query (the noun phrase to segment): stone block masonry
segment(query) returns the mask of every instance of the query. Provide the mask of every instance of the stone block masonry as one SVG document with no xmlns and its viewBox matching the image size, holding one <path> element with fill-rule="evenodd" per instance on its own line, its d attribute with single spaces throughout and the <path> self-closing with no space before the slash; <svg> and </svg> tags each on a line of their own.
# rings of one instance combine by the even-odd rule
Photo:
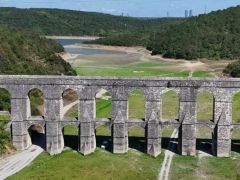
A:
<svg viewBox="0 0 240 180">
<path fill-rule="evenodd" d="M 128 131 L 131 126 L 139 126 L 145 129 L 146 147 L 146 153 L 152 156 L 158 156 L 161 152 L 161 134 L 164 128 L 171 126 L 179 128 L 178 145 L 179 154 L 196 156 L 196 129 L 204 125 L 197 122 L 197 111 L 196 100 L 198 94 L 205 91 L 213 93 L 214 99 L 214 118 L 212 122 L 206 122 L 206 125 L 211 124 L 213 134 L 212 139 L 212 146 L 213 154 L 220 157 L 229 157 L 231 149 L 231 129 L 240 127 L 240 124 L 232 124 L 232 101 L 234 94 L 240 91 L 240 79 L 191 78 L 157 78 L 151 77 L 147 78 L 87 77 L 53 76 L 32 76 L 2 75 L 0 78 L 0 88 L 6 89 L 11 96 L 12 141 L 16 148 L 20 151 L 28 148 L 31 144 L 31 140 L 27 129 L 32 125 L 39 124 L 44 127 L 46 139 L 46 150 L 51 154 L 56 154 L 61 153 L 64 147 L 64 142 L 62 133 L 62 129 L 65 125 L 70 124 L 76 126 L 79 131 L 79 143 L 78 148 L 79 152 L 85 155 L 92 153 L 96 147 L 96 140 L 95 129 L 98 124 L 104 124 L 104 122 L 96 118 L 95 101 L 95 97 L 97 92 L 102 89 L 109 91 L 112 95 L 112 117 L 111 122 L 106 121 L 107 126 L 112 130 L 112 149 L 113 153 L 126 153 L 128 150 Z M 162 95 L 169 89 L 173 90 L 179 94 L 179 120 L 162 121 L 161 117 Z M 128 96 L 132 91 L 138 89 L 143 91 L 145 96 L 145 120 L 131 121 L 128 116 Z M 79 115 L 77 119 L 66 119 L 63 115 L 63 100 L 62 96 L 63 92 L 70 88 L 75 90 L 79 96 Z M 40 118 L 35 117 L 31 117 L 30 104 L 28 93 L 36 88 L 43 92 L 45 99 L 44 103 L 45 109 L 44 116 Z"/>
</svg>

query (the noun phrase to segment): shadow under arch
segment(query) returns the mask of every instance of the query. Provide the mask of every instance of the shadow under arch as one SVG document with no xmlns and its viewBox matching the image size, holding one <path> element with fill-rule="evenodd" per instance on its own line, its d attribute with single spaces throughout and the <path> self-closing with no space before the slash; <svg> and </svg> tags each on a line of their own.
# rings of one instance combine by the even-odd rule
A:
<svg viewBox="0 0 240 180">
<path fill-rule="evenodd" d="M 145 96 L 143 91 L 139 89 L 136 89 L 132 91 L 128 94 L 128 115 L 129 119 L 140 119 L 144 121 L 145 119 Z"/>
<path fill-rule="evenodd" d="M 62 98 L 63 112 L 63 116 L 65 117 L 69 117 L 78 119 L 79 115 L 79 97 L 77 91 L 71 88 L 67 88 L 69 89 L 64 90 L 62 94 Z"/>
<path fill-rule="evenodd" d="M 166 91 L 162 96 L 161 111 L 160 115 L 160 119 L 163 121 L 170 120 L 178 120 L 179 118 L 179 109 L 180 107 L 179 102 L 180 104 L 179 96 L 175 90 L 169 89 L 164 90 Z"/>
<path fill-rule="evenodd" d="M 109 127 L 105 125 L 100 125 L 102 126 L 98 126 L 95 130 L 96 139 L 96 143 L 97 147 L 104 149 L 110 152 L 112 152 L 113 145 L 112 136 L 112 131 Z"/>
<path fill-rule="evenodd" d="M 34 124 L 32 125 L 28 128 L 28 129 L 30 144 L 31 145 L 35 145 L 40 147 L 44 149 L 46 149 L 46 140 L 45 127 L 42 126 L 38 124 Z"/>
<path fill-rule="evenodd" d="M 128 138 L 129 148 L 137 150 L 141 152 L 146 152 L 147 145 L 145 144 L 147 143 L 145 133 L 146 135 L 146 129 L 142 127 L 138 126 L 133 126 L 128 129 Z"/>
<path fill-rule="evenodd" d="M 168 150 L 176 154 L 179 154 L 178 147 L 178 129 L 175 129 L 175 127 L 165 127 L 162 129 L 161 136 L 161 148 L 165 150 Z"/>
<path fill-rule="evenodd" d="M 197 128 L 196 131 L 196 150 L 201 151 L 200 153 L 203 152 L 210 155 L 213 155 L 212 143 L 213 139 L 212 141 L 213 133 L 213 129 L 212 129 L 208 127 L 200 127 L 202 128 Z"/>
<path fill-rule="evenodd" d="M 44 104 L 44 100 L 45 98 L 43 93 L 40 89 L 36 88 L 31 89 L 28 93 L 29 103 L 30 103 L 29 106 L 30 110 L 29 114 L 31 117 L 34 116 L 39 116 L 44 117 L 45 112 L 44 114 L 45 109 Z"/>
<path fill-rule="evenodd" d="M 238 153 L 240 153 L 240 129 L 232 129 L 231 134 L 231 151 Z"/>
<path fill-rule="evenodd" d="M 64 142 L 64 147 L 68 147 L 74 150 L 78 151 L 79 149 L 79 140 L 80 128 L 73 125 L 67 124 L 69 125 L 65 125 L 62 129 L 62 133 Z"/>
</svg>

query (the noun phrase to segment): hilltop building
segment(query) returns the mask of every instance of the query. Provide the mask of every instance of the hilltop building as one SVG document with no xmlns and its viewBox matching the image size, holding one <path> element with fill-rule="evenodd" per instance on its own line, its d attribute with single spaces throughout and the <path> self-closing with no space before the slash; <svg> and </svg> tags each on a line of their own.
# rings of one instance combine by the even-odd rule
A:
<svg viewBox="0 0 240 180">
<path fill-rule="evenodd" d="M 185 10 L 185 18 L 188 18 L 188 10 Z"/>
</svg>

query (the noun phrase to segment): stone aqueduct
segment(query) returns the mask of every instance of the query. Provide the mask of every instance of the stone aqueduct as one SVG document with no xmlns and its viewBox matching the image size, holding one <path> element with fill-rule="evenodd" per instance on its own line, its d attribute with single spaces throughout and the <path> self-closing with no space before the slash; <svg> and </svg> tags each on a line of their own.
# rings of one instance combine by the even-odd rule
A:
<svg viewBox="0 0 240 180">
<path fill-rule="evenodd" d="M 146 143 L 146 152 L 154 157 L 161 153 L 161 133 L 164 128 L 168 126 L 173 126 L 179 128 L 178 145 L 179 153 L 183 155 L 196 155 L 196 128 L 207 127 L 212 128 L 212 148 L 214 155 L 221 157 L 226 157 L 230 156 L 231 146 L 231 130 L 235 128 L 240 128 L 240 124 L 232 123 L 232 98 L 234 94 L 240 91 L 240 79 L 212 79 L 178 78 L 125 78 L 81 77 L 51 76 L 0 76 L 0 87 L 8 90 L 11 96 L 11 108 L 12 140 L 17 150 L 23 150 L 27 148 L 31 145 L 31 140 L 29 140 L 28 128 L 34 124 L 39 124 L 45 127 L 46 143 L 46 150 L 51 154 L 55 154 L 59 153 L 63 150 L 64 146 L 62 131 L 63 127 L 69 124 L 73 125 L 79 128 L 79 152 L 85 155 L 94 152 L 96 147 L 95 128 L 101 125 L 108 125 L 112 130 L 112 149 L 113 153 L 124 153 L 128 151 L 128 128 L 135 126 L 140 126 L 145 129 Z M 161 121 L 160 117 L 161 109 L 161 98 L 166 89 L 171 89 L 177 92 L 179 96 L 179 120 Z M 213 121 L 198 123 L 196 113 L 196 98 L 199 93 L 206 91 L 211 92 L 214 97 L 214 116 Z M 128 118 L 128 94 L 135 89 L 143 90 L 145 98 L 145 120 L 132 120 Z M 96 92 L 100 89 L 105 89 L 112 93 L 112 120 L 106 119 L 97 119 L 95 115 L 95 98 Z M 79 99 L 79 115 L 78 119 L 71 119 L 63 117 L 63 104 L 62 93 L 67 89 L 73 89 L 78 93 Z M 28 96 L 28 92 L 33 88 L 37 88 L 44 93 L 45 101 L 45 111 L 43 117 L 32 117 L 30 111 L 30 105 Z"/>
</svg>

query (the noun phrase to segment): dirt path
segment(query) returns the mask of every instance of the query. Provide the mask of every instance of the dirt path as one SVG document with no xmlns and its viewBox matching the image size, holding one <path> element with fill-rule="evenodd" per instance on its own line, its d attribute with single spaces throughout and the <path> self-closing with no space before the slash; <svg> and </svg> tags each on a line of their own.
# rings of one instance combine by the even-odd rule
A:
<svg viewBox="0 0 240 180">
<path fill-rule="evenodd" d="M 13 155 L 2 159 L 0 159 L 0 180 L 2 180 L 16 173 L 21 170 L 32 162 L 37 156 L 43 152 L 43 149 L 38 146 L 32 145 L 29 149 Z"/>
<path fill-rule="evenodd" d="M 172 161 L 173 156 L 175 155 L 174 151 L 176 147 L 173 141 L 173 139 L 177 138 L 178 136 L 178 130 L 176 129 L 174 129 L 173 133 L 172 133 L 170 142 L 169 143 L 168 148 L 165 152 L 164 160 L 162 165 L 161 168 L 158 178 L 160 180 L 168 180 L 169 178 L 169 174 Z"/>
<path fill-rule="evenodd" d="M 78 101 L 74 101 L 76 102 L 73 102 L 65 106 L 64 105 L 63 111 L 63 115 L 64 115 L 74 106 L 78 104 Z"/>
</svg>

